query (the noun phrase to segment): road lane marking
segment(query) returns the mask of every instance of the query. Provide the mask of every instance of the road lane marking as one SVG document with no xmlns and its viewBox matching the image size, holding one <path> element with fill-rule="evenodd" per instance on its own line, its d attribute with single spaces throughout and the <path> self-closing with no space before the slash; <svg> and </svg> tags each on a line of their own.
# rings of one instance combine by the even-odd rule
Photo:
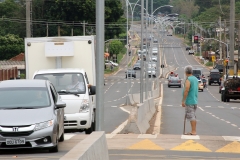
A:
<svg viewBox="0 0 240 160">
<path fill-rule="evenodd" d="M 226 146 L 223 147 L 217 150 L 216 152 L 232 153 L 240 153 L 240 143 L 236 141 L 235 141 L 231 143 L 226 145 Z"/>
<path fill-rule="evenodd" d="M 77 134 L 65 133 L 64 136 L 64 140 L 68 140 L 72 138 L 72 137 L 76 135 Z"/>
</svg>

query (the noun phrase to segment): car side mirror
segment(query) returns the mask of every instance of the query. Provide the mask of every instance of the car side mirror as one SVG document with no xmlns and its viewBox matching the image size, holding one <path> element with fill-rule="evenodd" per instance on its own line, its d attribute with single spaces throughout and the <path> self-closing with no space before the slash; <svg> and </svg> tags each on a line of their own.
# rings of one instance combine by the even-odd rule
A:
<svg viewBox="0 0 240 160">
<path fill-rule="evenodd" d="M 55 109 L 65 108 L 66 107 L 66 103 L 62 101 L 58 101 L 55 105 L 56 106 Z"/>
<path fill-rule="evenodd" d="M 89 90 L 90 90 L 89 93 L 89 95 L 95 95 L 96 93 L 96 86 L 91 86 Z"/>
</svg>

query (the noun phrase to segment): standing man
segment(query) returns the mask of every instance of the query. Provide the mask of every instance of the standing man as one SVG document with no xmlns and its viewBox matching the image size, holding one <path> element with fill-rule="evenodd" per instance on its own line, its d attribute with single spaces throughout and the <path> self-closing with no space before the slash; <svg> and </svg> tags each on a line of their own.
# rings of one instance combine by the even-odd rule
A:
<svg viewBox="0 0 240 160">
<path fill-rule="evenodd" d="M 182 107 L 185 107 L 185 120 L 186 118 L 189 122 L 190 120 L 191 128 L 192 128 L 191 132 L 185 134 L 190 135 L 196 135 L 196 117 L 195 113 L 197 108 L 198 98 L 198 79 L 194 76 L 192 75 L 193 71 L 193 70 L 192 66 L 186 66 L 185 69 L 186 80 L 184 86 L 183 92 Z"/>
</svg>

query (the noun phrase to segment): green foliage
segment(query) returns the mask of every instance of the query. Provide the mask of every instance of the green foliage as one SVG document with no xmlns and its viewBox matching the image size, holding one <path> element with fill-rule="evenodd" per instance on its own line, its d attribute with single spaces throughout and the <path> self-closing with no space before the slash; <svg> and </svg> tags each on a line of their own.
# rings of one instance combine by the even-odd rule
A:
<svg viewBox="0 0 240 160">
<path fill-rule="evenodd" d="M 194 1 L 182 0 L 172 0 L 170 4 L 174 6 L 172 10 L 174 13 L 178 13 L 179 14 L 183 16 L 181 17 L 185 17 L 189 19 L 198 14 L 199 8 L 200 7 L 196 5 L 195 6 Z"/>
<path fill-rule="evenodd" d="M 123 45 L 121 41 L 117 40 L 113 40 L 113 42 L 112 40 L 109 47 L 110 53 L 111 55 L 115 54 L 119 54 L 122 49 Z"/>
<path fill-rule="evenodd" d="M 5 36 L 0 36 L 0 60 L 7 60 L 15 56 L 24 51 L 24 43 L 22 38 L 20 38 L 16 35 L 9 34 Z"/>
</svg>

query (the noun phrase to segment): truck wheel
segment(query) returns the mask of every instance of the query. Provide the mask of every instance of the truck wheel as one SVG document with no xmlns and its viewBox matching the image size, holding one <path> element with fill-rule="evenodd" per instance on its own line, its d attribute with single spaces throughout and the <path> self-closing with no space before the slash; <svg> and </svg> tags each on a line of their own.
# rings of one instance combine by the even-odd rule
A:
<svg viewBox="0 0 240 160">
<path fill-rule="evenodd" d="M 94 130 L 95 132 L 95 111 L 93 111 L 94 113 L 93 117 L 93 121 L 90 128 L 85 130 L 85 134 L 91 134 Z"/>
</svg>

